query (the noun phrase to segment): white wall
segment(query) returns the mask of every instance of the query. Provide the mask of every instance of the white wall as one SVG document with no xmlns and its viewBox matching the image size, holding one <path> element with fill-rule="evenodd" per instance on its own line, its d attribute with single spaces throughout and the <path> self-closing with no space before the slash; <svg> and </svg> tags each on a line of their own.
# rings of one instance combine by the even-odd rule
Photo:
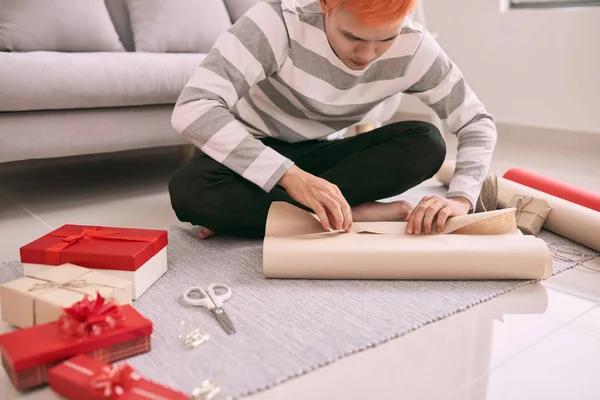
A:
<svg viewBox="0 0 600 400">
<path fill-rule="evenodd" d="M 426 26 L 431 31 L 440 35 L 438 41 L 465 75 L 468 83 L 499 123 L 505 123 L 600 133 L 600 7 L 563 10 L 503 10 L 504 0 L 423 0 Z"/>
</svg>

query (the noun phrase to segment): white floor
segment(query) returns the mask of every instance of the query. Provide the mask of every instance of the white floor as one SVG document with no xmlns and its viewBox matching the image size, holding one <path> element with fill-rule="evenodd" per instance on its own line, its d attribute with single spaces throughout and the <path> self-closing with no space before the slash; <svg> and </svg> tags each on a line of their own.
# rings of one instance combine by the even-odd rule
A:
<svg viewBox="0 0 600 400">
<path fill-rule="evenodd" d="M 365 352 L 341 360 L 331 365 L 251 397 L 255 400 L 314 399 L 351 399 L 537 400 L 564 399 L 593 400 L 600 398 L 600 274 L 580 266 L 540 284 L 527 286 L 420 329 L 403 337 Z M 177 166 L 178 154 L 176 148 L 70 160 L 65 163 L 31 162 L 0 165 L 0 261 L 19 260 L 19 247 L 52 229 L 68 223 L 157 228 L 179 223 L 171 209 L 166 186 L 169 177 Z M 500 140 L 492 169 L 500 173 L 513 166 L 525 167 L 571 183 L 600 191 L 600 181 L 593 171 L 600 171 L 600 160 L 591 158 L 595 151 L 584 152 L 531 145 L 518 145 Z M 0 371 L 0 399 L 12 399 L 16 396 L 4 374 Z M 30 399 L 57 399 L 45 388 L 22 397 Z M 600 269 L 600 259 L 588 267 Z M 448 140 L 451 150 L 455 141 Z"/>
</svg>

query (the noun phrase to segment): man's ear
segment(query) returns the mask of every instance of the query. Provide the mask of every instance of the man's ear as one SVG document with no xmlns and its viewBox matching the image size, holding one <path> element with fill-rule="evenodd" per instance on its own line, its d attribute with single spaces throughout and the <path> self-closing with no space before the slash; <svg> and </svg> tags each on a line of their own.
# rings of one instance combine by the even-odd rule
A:
<svg viewBox="0 0 600 400">
<path fill-rule="evenodd" d="M 320 0 L 320 7 L 323 14 L 325 14 L 327 9 L 327 0 Z"/>
</svg>

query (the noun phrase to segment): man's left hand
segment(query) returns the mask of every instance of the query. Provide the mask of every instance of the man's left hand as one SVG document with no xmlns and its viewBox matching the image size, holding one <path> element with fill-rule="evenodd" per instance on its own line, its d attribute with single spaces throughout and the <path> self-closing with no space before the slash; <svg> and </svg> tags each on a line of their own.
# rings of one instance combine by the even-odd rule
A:
<svg viewBox="0 0 600 400">
<path fill-rule="evenodd" d="M 469 200 L 463 197 L 444 198 L 437 196 L 425 196 L 419 203 L 409 214 L 406 218 L 407 223 L 406 234 L 421 234 L 421 232 L 429 235 L 434 227 L 434 219 L 437 232 L 441 232 L 444 228 L 446 222 L 449 217 L 464 215 L 468 214 L 471 207 Z"/>
</svg>

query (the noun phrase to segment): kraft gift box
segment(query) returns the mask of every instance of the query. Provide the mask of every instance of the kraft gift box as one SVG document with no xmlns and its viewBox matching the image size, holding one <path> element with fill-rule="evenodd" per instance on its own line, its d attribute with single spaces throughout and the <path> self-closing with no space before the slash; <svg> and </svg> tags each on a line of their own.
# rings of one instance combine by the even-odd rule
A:
<svg viewBox="0 0 600 400">
<path fill-rule="evenodd" d="M 86 298 L 66 309 L 57 321 L 13 331 L 0 335 L 0 350 L 3 365 L 13 385 L 19 390 L 34 388 L 47 383 L 47 373 L 49 369 L 65 360 L 80 354 L 85 354 L 95 359 L 105 362 L 112 362 L 150 351 L 153 326 L 152 322 L 139 313 L 130 305 L 119 306 L 112 301 L 108 301 L 99 295 L 94 300 Z"/>
<path fill-rule="evenodd" d="M 552 209 L 546 200 L 535 198 L 530 196 L 514 195 L 506 206 L 516 208 L 516 216 L 517 226 L 524 234 L 537 236 L 545 223 L 548 216 Z"/>
<path fill-rule="evenodd" d="M 79 355 L 50 369 L 48 373 L 48 382 L 52 391 L 68 400 L 85 400 L 118 398 L 120 400 L 189 400 L 190 396 L 184 393 L 146 379 L 138 375 L 134 369 L 126 363 L 110 364 L 99 361 L 84 355 Z"/>
<path fill-rule="evenodd" d="M 13 326 L 20 328 L 25 328 L 54 321 L 60 317 L 63 307 L 68 307 L 81 300 L 84 294 L 94 298 L 98 292 L 105 298 L 113 299 L 118 305 L 130 304 L 132 296 L 132 286 L 130 281 L 97 271 L 70 264 L 64 264 L 40 273 L 28 275 L 22 278 L 0 285 L 0 299 L 2 319 Z"/>
<path fill-rule="evenodd" d="M 20 250 L 21 261 L 23 265 L 25 274 L 36 274 L 58 265 L 69 263 L 96 270 L 131 281 L 134 300 L 138 298 L 167 271 L 167 252 L 168 236 L 166 230 L 157 230 L 76 225 L 65 225 L 24 246 Z"/>
</svg>

